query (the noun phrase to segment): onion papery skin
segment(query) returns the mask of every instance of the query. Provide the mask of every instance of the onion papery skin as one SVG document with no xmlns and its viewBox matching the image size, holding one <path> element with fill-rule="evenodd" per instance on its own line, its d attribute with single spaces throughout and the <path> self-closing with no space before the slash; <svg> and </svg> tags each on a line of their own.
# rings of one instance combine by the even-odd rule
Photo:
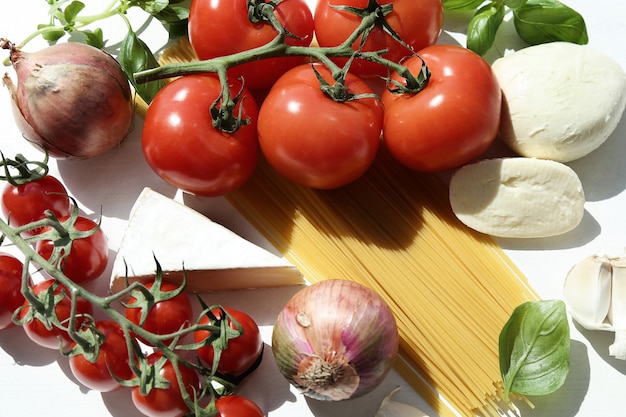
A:
<svg viewBox="0 0 626 417">
<path fill-rule="evenodd" d="M 134 101 L 129 81 L 117 61 L 103 50 L 76 41 L 56 44 L 33 53 L 23 52 L 13 47 L 11 51 L 11 61 L 17 75 L 17 87 L 7 75 L 3 81 L 11 93 L 15 121 L 26 139 L 37 146 L 45 148 L 50 155 L 58 159 L 78 159 L 95 157 L 119 145 L 131 130 L 134 119 Z"/>
<path fill-rule="evenodd" d="M 285 378 L 305 395 L 318 400 L 339 401 L 359 397 L 368 393 L 380 384 L 389 372 L 397 356 L 399 339 L 396 321 L 387 303 L 377 293 L 362 285 L 348 280 L 332 279 L 316 283 L 301 290 L 292 297 L 277 317 L 272 336 L 272 349 L 278 367 Z"/>
</svg>

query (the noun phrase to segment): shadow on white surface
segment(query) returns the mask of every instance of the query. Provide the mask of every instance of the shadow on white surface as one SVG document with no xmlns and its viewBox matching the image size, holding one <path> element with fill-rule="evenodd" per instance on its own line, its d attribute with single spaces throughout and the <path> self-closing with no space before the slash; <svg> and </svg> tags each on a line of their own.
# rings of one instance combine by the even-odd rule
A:
<svg viewBox="0 0 626 417">
<path fill-rule="evenodd" d="M 594 331 L 586 329 L 579 325 L 578 323 L 574 322 L 576 328 L 584 338 L 588 340 L 590 345 L 601 359 L 621 374 L 626 375 L 626 361 L 618 359 L 609 355 L 609 346 L 615 341 L 615 333 L 608 331 Z"/>
</svg>

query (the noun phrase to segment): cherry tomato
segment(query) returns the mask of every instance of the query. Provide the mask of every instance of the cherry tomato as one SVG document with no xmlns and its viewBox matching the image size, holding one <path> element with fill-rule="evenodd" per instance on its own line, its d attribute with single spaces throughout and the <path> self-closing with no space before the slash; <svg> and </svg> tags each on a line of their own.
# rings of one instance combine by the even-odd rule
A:
<svg viewBox="0 0 626 417">
<path fill-rule="evenodd" d="M 249 0 L 192 0 L 189 12 L 189 37 L 191 45 L 200 59 L 206 59 L 233 54 L 265 45 L 277 36 L 275 29 L 268 23 L 253 23 L 249 20 L 248 7 Z M 303 62 L 301 57 L 294 56 L 262 59 L 239 65 L 229 69 L 229 75 L 235 78 L 242 77 L 246 86 L 251 89 L 267 89 L 287 70 Z M 294 36 L 286 36 L 285 41 L 288 45 L 307 46 L 312 43 L 314 26 L 312 14 L 305 0 L 283 0 L 275 5 L 275 12 L 279 22 Z"/>
<path fill-rule="evenodd" d="M 440 35 L 443 23 L 443 5 L 441 0 L 375 0 L 378 5 L 393 4 L 392 12 L 385 16 L 386 21 L 400 37 L 413 50 L 409 50 L 383 31 L 382 25 L 376 25 L 369 35 L 362 49 L 364 51 L 380 51 L 389 49 L 382 57 L 399 63 L 402 58 L 412 55 L 412 51 L 418 51 L 435 43 Z M 361 22 L 361 18 L 354 14 L 344 10 L 338 10 L 333 6 L 348 6 L 362 9 L 366 9 L 371 0 L 320 0 L 317 4 L 314 17 L 316 38 L 320 46 L 336 46 L 342 44 L 357 28 Z M 364 60 L 355 60 L 351 65 L 351 71 L 359 75 L 368 76 L 385 76 L 389 72 L 385 66 Z M 355 50 L 359 48 L 360 37 L 353 46 Z M 336 61 L 342 66 L 346 62 L 345 58 Z"/>
<path fill-rule="evenodd" d="M 261 150 L 271 166 L 284 176 L 298 183 L 312 188 L 329 189 L 340 187 L 353 181 L 362 175 L 372 163 L 379 147 L 383 116 L 383 107 L 377 98 L 360 98 L 339 103 L 321 91 L 319 82 L 311 65 L 304 64 L 289 71 L 278 80 L 268 94 L 259 112 L 258 134 Z M 345 85 L 351 94 L 372 94 L 370 87 L 355 75 L 347 74 Z M 317 70 L 330 85 L 334 83 L 329 70 L 324 65 L 315 65 Z"/>
<path fill-rule="evenodd" d="M 215 417 L 263 417 L 264 415 L 262 410 L 252 401 L 244 397 L 233 395 L 220 397 L 216 401 L 216 408 L 219 414 Z"/>
<path fill-rule="evenodd" d="M 229 193 L 244 184 L 255 169 L 258 157 L 258 142 L 256 136 L 256 128 L 258 113 L 256 102 L 247 90 L 243 93 L 243 101 L 241 117 L 250 121 L 234 133 L 227 133 L 213 127 L 210 107 L 222 92 L 220 82 L 212 75 L 192 75 L 180 78 L 168 84 L 156 95 L 147 112 L 142 133 L 142 145 L 145 158 L 153 170 L 168 183 L 190 193 L 206 196 L 217 196 Z M 234 111 L 239 115 L 239 104 Z"/>
<path fill-rule="evenodd" d="M 170 382 L 169 388 L 154 388 L 149 391 L 147 395 L 142 396 L 138 386 L 132 387 L 132 400 L 136 408 L 143 414 L 150 417 L 182 417 L 188 413 L 188 407 L 183 399 L 172 363 L 168 359 L 159 373 Z M 182 376 L 182 381 L 190 397 L 193 398 L 194 392 L 199 390 L 199 378 L 197 374 L 194 370 L 181 365 L 179 369 Z M 162 357 L 162 353 L 158 351 L 147 357 L 148 364 L 154 364 Z"/>
<path fill-rule="evenodd" d="M 25 300 L 21 290 L 23 267 L 23 263 L 15 257 L 6 253 L 0 252 L 0 330 L 7 329 L 15 326 L 12 317 L 15 310 L 24 304 Z"/>
<path fill-rule="evenodd" d="M 102 320 L 95 323 L 96 328 L 104 335 L 105 340 L 100 347 L 99 355 L 95 362 L 90 362 L 81 354 L 70 356 L 69 361 L 70 368 L 75 378 L 82 384 L 90 389 L 102 392 L 109 392 L 115 390 L 121 386 L 112 375 L 119 379 L 127 380 L 133 378 L 133 372 L 130 367 L 126 340 L 123 332 L 118 323 L 108 320 Z"/>
<path fill-rule="evenodd" d="M 229 308 L 223 309 L 237 322 L 242 326 L 243 332 L 237 337 L 228 340 L 227 348 L 222 351 L 217 369 L 220 373 L 232 375 L 240 375 L 249 370 L 261 355 L 263 348 L 263 341 L 258 327 L 254 320 L 247 314 L 241 311 Z M 214 346 L 208 345 L 197 350 L 198 355 L 207 365 L 212 366 L 214 358 Z M 210 331 L 201 330 L 194 333 L 195 342 L 201 342 L 211 335 Z M 216 309 L 212 311 L 217 319 L 227 319 L 230 327 L 237 330 L 236 325 L 232 322 L 230 317 L 226 318 L 220 309 Z M 207 315 L 203 315 L 198 324 L 211 324 L 211 320 Z"/>
<path fill-rule="evenodd" d="M 434 45 L 419 52 L 432 74 L 429 82 L 425 89 L 416 94 L 395 94 L 385 91 L 382 96 L 385 107 L 383 142 L 395 158 L 406 166 L 415 170 L 432 172 L 453 169 L 470 162 L 482 154 L 495 140 L 499 125 L 502 95 L 498 82 L 488 63 L 478 55 L 463 47 L 451 45 Z M 421 61 L 418 57 L 412 57 L 404 63 L 414 75 L 419 72 Z M 400 77 L 391 77 L 400 82 Z"/>
<path fill-rule="evenodd" d="M 52 349 L 66 348 L 70 346 L 72 341 L 67 331 L 58 327 L 54 327 L 47 329 L 44 324 L 39 319 L 35 318 L 22 326 L 25 332 L 32 341 L 41 346 Z M 55 313 L 60 323 L 66 326 L 69 325 L 69 320 L 71 312 L 71 300 L 67 291 L 63 285 L 59 284 L 54 289 L 54 294 L 57 295 L 65 292 L 66 296 L 55 305 Z M 77 315 L 75 323 L 75 329 L 79 329 L 82 325 L 88 321 L 93 312 L 93 308 L 90 302 L 80 297 L 77 301 L 76 310 Z M 32 288 L 35 295 L 41 294 L 48 289 L 57 281 L 50 279 L 35 284 Z M 30 305 L 27 299 L 24 303 L 19 315 L 23 320 L 30 309 Z"/>
<path fill-rule="evenodd" d="M 189 326 L 193 318 L 193 313 L 191 304 L 189 298 L 186 293 L 181 293 L 173 298 L 157 302 L 152 307 L 149 311 L 145 322 L 141 325 L 145 330 L 158 335 L 165 335 L 179 331 L 183 327 Z M 141 308 L 126 308 L 126 318 L 136 324 L 140 325 L 141 315 Z M 165 292 L 175 290 L 178 286 L 162 281 L 160 289 Z M 145 283 L 146 288 L 151 289 L 155 282 Z M 135 297 L 130 297 L 129 305 L 136 301 Z M 148 345 L 150 343 L 144 339 L 137 337 Z M 165 340 L 165 344 L 169 344 L 172 340 Z"/>
<path fill-rule="evenodd" d="M 76 239 L 72 241 L 70 254 L 63 260 L 60 266 L 64 275 L 73 281 L 79 283 L 93 280 L 101 276 L 107 267 L 109 252 L 107 237 L 100 227 L 96 232 L 84 238 Z M 42 257 L 48 260 L 51 258 L 55 243 L 50 240 L 39 240 L 36 244 L 35 249 Z M 98 226 L 96 222 L 83 216 L 78 216 L 73 227 L 80 231 L 86 231 L 91 230 Z M 66 221 L 68 217 L 62 217 L 60 221 Z"/>
<path fill-rule="evenodd" d="M 16 227 L 20 227 L 24 225 L 45 218 L 45 210 L 50 210 L 58 217 L 69 216 L 71 211 L 70 199 L 68 197 L 66 189 L 60 181 L 52 176 L 48 175 L 18 186 L 7 184 L 2 193 L 1 207 L 5 218 L 10 219 L 11 226 Z M 41 228 L 29 230 L 23 233 L 24 236 L 33 236 L 41 232 Z"/>
</svg>

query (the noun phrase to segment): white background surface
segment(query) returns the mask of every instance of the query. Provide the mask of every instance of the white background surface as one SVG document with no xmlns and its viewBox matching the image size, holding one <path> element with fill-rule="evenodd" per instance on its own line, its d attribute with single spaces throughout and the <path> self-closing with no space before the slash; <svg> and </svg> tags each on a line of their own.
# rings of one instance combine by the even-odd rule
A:
<svg viewBox="0 0 626 417">
<path fill-rule="evenodd" d="M 580 176 L 586 193 L 586 213 L 580 227 L 562 237 L 537 240 L 500 240 L 501 245 L 527 275 L 531 283 L 543 298 L 560 298 L 564 275 L 572 265 L 588 255 L 600 252 L 621 253 L 626 245 L 626 121 L 622 120 L 615 133 L 601 148 L 583 159 L 569 164 Z M 263 244 L 263 239 L 222 199 L 206 199 L 183 196 L 155 176 L 143 160 L 140 145 L 141 119 L 137 118 L 134 130 L 122 147 L 92 160 L 52 162 L 51 172 L 65 183 L 85 214 L 95 218 L 102 209 L 103 217 L 102 226 L 109 238 L 112 257 L 115 252 L 131 207 L 137 195 L 146 186 L 182 201 L 253 241 Z M 66 360 L 59 353 L 34 346 L 19 327 L 0 333 L 0 417 L 41 415 L 50 416 L 134 417 L 139 415 L 132 407 L 127 390 L 102 394 L 85 389 L 73 379 Z M 545 397 L 534 397 L 535 410 L 522 409 L 523 417 L 622 417 L 626 363 L 608 356 L 608 347 L 613 339 L 612 333 L 587 331 L 572 323 L 571 370 L 565 385 L 555 394 Z M 373 416 L 379 401 L 389 391 L 402 382 L 393 372 L 381 387 L 365 398 L 338 404 L 328 404 L 307 400 L 290 388 L 275 368 L 271 355 L 267 354 L 258 372 L 245 383 L 241 393 L 255 400 L 270 417 L 296 417 Z M 565 2 L 581 13 L 587 22 L 591 45 L 611 56 L 626 69 L 626 2 L 619 0 L 569 0 Z M 47 5 L 41 0 L 3 1 L 0 17 L 0 36 L 18 43 L 34 30 L 37 24 L 46 22 Z M 250 311 L 261 325 L 265 340 L 269 343 L 272 320 L 294 289 L 283 289 L 224 295 L 218 302 Z M 34 157 L 40 155 L 22 140 L 11 116 L 7 89 L 0 90 L 0 148 L 9 158 L 19 152 Z M 467 18 L 447 16 L 441 43 L 462 42 Z M 147 24 L 141 37 L 156 49 L 166 44 L 167 36 L 157 23 Z M 101 24 L 113 52 L 123 36 L 121 21 L 113 19 Z M 508 23 L 501 28 L 499 41 L 488 60 L 508 51 L 501 45 L 516 45 L 512 25 Z M 420 398 L 406 388 L 395 397 L 430 411 Z M 25 51 L 34 51 L 46 45 L 40 39 L 29 44 Z M 143 14 L 131 14 L 137 30 L 143 23 Z M 86 1 L 89 7 L 106 2 Z M 9 55 L 6 51 L 0 51 L 2 61 Z M 498 154 L 502 149 L 497 145 L 492 152 Z M 103 282 L 100 290 L 106 289 L 107 283 Z M 2 70 L 13 74 L 9 67 Z"/>
</svg>

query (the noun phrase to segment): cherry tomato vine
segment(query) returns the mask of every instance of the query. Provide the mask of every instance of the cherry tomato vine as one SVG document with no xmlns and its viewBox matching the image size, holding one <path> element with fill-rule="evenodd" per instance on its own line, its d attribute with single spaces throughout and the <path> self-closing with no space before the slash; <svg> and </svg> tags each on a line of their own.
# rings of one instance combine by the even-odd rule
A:
<svg viewBox="0 0 626 417">
<path fill-rule="evenodd" d="M 126 288 L 115 294 L 101 296 L 89 291 L 75 279 L 70 278 L 63 269 L 63 261 L 72 256 L 75 245 L 102 231 L 98 223 L 85 230 L 78 230 L 74 223 L 80 218 L 77 203 L 65 195 L 73 203 L 69 219 L 61 219 L 48 209 L 42 218 L 16 227 L 0 218 L 1 244 L 7 240 L 23 254 L 23 263 L 11 255 L 1 255 L 0 279 L 7 284 L 7 291 L 0 294 L 15 310 L 2 306 L 2 329 L 21 324 L 30 338 L 45 348 L 61 349 L 62 354 L 70 358 L 71 368 L 81 382 L 104 392 L 122 386 L 131 388 L 133 401 L 139 409 L 154 407 L 151 398 L 157 398 L 186 414 L 190 412 L 199 417 L 212 417 L 220 414 L 215 400 L 233 395 L 238 384 L 259 366 L 262 355 L 263 342 L 258 335 L 258 327 L 245 313 L 215 305 L 208 306 L 198 297 L 203 310 L 194 321 L 190 306 L 184 324 L 164 331 L 145 324 L 156 312 L 155 307 L 180 302 L 189 303 L 184 281 L 179 287 L 163 281 L 163 273 L 156 258 L 156 272 L 153 281 L 128 283 Z M 48 171 L 46 162 L 29 161 L 19 154 L 14 160 L 3 158 L 4 178 L 11 186 L 27 184 L 45 177 Z M 228 350 L 229 343 L 240 352 L 248 351 L 244 369 L 220 364 L 220 355 L 232 364 Z M 36 249 L 37 243 L 52 241 L 52 257 L 43 257 Z M 195 360 L 180 352 L 198 352 L 211 349 L 211 362 L 201 360 L 198 353 Z M 31 264 L 50 278 L 34 284 L 30 274 Z M 94 319 L 95 309 L 106 314 L 107 320 Z M 152 353 L 145 353 L 138 341 L 153 347 Z M 182 341 L 189 334 L 192 342 Z M 180 309 L 174 304 L 169 311 Z"/>
</svg>

